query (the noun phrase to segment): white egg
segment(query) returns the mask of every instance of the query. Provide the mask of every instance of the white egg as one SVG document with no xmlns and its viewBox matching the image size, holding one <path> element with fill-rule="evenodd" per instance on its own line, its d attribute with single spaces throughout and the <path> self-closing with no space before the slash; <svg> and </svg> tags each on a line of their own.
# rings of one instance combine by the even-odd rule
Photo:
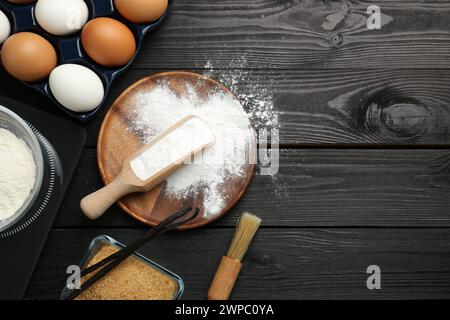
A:
<svg viewBox="0 0 450 320">
<path fill-rule="evenodd" d="M 75 112 L 87 112 L 92 110 L 99 106 L 103 99 L 105 93 L 103 83 L 97 74 L 87 67 L 75 64 L 65 64 L 59 66 L 52 71 L 49 77 L 49 84 L 51 92 L 58 102 L 65 107 Z"/>
<path fill-rule="evenodd" d="M 10 36 L 11 32 L 11 25 L 9 20 L 7 16 L 0 10 L 0 44 L 1 44 Z"/>
<path fill-rule="evenodd" d="M 43 29 L 52 34 L 60 36 L 69 35 L 81 30 L 88 20 L 89 10 L 86 4 L 83 0 L 38 0 L 38 1 L 35 7 L 35 14 L 37 22 Z"/>
</svg>

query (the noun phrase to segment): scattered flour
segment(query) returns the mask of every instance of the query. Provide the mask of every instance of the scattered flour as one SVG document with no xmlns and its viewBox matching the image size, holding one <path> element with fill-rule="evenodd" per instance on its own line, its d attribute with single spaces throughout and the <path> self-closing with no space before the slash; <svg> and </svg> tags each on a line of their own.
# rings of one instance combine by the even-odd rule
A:
<svg viewBox="0 0 450 320">
<path fill-rule="evenodd" d="M 228 65 L 217 65 L 210 61 L 203 66 L 198 66 L 205 69 L 204 75 L 212 78 L 222 83 L 234 93 L 241 103 L 249 117 L 252 124 L 256 130 L 263 129 L 271 130 L 279 128 L 279 117 L 280 113 L 274 107 L 274 102 L 273 91 L 271 88 L 271 78 L 268 70 L 258 71 L 248 68 L 246 58 L 243 56 L 232 60 Z"/>
<path fill-rule="evenodd" d="M 220 82 L 230 89 L 238 98 L 247 113 L 252 124 L 256 130 L 264 129 L 268 131 L 275 129 L 280 129 L 280 117 L 284 114 L 275 107 L 274 103 L 275 99 L 274 94 L 277 80 L 270 70 L 259 70 L 249 67 L 246 59 L 245 54 L 233 59 L 229 62 L 224 63 L 209 61 L 204 65 L 198 65 L 197 68 L 205 70 L 203 74 Z M 288 197 L 287 187 L 286 183 L 276 175 L 272 175 L 270 181 L 272 189 L 276 197 Z M 227 61 L 228 57 L 223 60 Z"/>
<path fill-rule="evenodd" d="M 31 150 L 24 142 L 11 132 L 5 129 L 0 128 L 0 217 L 0 221 L 7 219 L 14 215 L 22 206 L 30 194 L 34 186 L 36 178 L 36 167 Z"/>
<path fill-rule="evenodd" d="M 186 86 L 186 95 L 178 96 L 164 83 L 160 83 L 151 91 L 142 91 L 135 96 L 134 107 L 132 113 L 132 124 L 130 129 L 139 134 L 144 143 L 148 142 L 152 137 L 188 115 L 194 115 L 208 123 L 214 133 L 216 141 L 214 145 L 207 149 L 190 164 L 187 164 L 167 179 L 166 193 L 178 197 L 186 197 L 201 191 L 204 196 L 205 215 L 210 216 L 218 213 L 225 207 L 226 203 L 225 193 L 221 190 L 223 183 L 229 179 L 242 176 L 248 163 L 249 146 L 255 136 L 248 117 L 239 101 L 230 95 L 220 92 L 213 93 L 205 99 L 200 98 L 190 85 Z"/>
</svg>

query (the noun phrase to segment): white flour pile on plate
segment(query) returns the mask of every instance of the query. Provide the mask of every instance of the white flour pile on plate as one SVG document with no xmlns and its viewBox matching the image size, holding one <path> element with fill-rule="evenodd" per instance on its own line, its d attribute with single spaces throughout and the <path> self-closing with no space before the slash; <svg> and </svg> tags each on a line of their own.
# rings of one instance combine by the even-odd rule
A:
<svg viewBox="0 0 450 320">
<path fill-rule="evenodd" d="M 226 200 L 221 188 L 222 183 L 230 179 L 243 176 L 248 163 L 249 146 L 254 138 L 254 134 L 248 116 L 239 102 L 232 95 L 221 92 L 213 93 L 205 99 L 200 98 L 191 86 L 187 84 L 185 96 L 178 96 L 164 83 L 160 83 L 151 91 L 142 91 L 135 96 L 134 107 L 132 111 L 132 124 L 130 129 L 139 135 L 146 144 L 152 137 L 188 115 L 194 115 L 209 123 L 215 135 L 216 141 L 215 145 L 205 150 L 201 156 L 196 158 L 193 163 L 187 164 L 167 179 L 166 194 L 178 198 L 191 196 L 201 191 L 204 197 L 205 216 L 211 216 L 217 214 L 224 208 Z"/>
</svg>

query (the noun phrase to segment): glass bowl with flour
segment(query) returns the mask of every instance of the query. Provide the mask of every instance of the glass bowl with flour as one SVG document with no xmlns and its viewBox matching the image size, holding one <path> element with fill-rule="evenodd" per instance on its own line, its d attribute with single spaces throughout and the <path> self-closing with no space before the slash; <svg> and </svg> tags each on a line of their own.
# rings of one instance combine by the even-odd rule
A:
<svg viewBox="0 0 450 320">
<path fill-rule="evenodd" d="M 44 165 L 42 151 L 39 143 L 35 135 L 23 119 L 8 109 L 0 105 L 0 216 L 0 232 L 9 228 L 21 219 L 30 209 L 39 194 L 43 179 Z"/>
</svg>

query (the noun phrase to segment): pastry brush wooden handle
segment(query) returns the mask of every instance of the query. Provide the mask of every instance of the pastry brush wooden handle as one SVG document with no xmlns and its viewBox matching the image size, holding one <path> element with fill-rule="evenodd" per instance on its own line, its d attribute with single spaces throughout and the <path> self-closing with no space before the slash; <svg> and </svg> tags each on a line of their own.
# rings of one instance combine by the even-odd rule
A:
<svg viewBox="0 0 450 320">
<path fill-rule="evenodd" d="M 240 261 L 224 256 L 222 258 L 217 271 L 212 282 L 207 296 L 208 300 L 228 300 L 230 296 L 235 284 L 242 267 L 242 263 Z"/>
</svg>

